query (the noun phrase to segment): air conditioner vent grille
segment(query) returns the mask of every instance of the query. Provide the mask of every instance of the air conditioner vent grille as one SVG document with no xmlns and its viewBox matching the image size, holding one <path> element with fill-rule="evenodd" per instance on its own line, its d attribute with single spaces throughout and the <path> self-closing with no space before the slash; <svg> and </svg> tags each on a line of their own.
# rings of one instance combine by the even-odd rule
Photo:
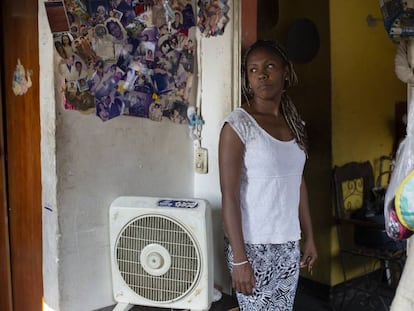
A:
<svg viewBox="0 0 414 311">
<path fill-rule="evenodd" d="M 190 233 L 182 226 L 177 222 L 170 218 L 158 215 L 146 215 L 135 219 L 125 226 L 118 238 L 116 245 L 116 258 L 118 267 L 123 279 L 129 287 L 140 296 L 152 301 L 159 302 L 167 302 L 179 299 L 192 289 L 197 282 L 200 274 L 201 263 L 199 250 Z M 159 265 L 164 267 L 166 271 L 159 275 L 148 273 L 144 262 L 141 262 L 146 255 L 145 248 L 155 245 L 155 249 L 166 250 L 167 254 L 155 251 L 160 263 Z"/>
</svg>

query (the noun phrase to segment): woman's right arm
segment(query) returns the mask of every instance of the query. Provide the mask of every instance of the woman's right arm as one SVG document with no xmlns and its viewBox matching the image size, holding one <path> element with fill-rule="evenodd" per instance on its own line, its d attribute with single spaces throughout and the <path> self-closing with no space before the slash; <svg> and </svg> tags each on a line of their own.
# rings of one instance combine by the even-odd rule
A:
<svg viewBox="0 0 414 311">
<path fill-rule="evenodd" d="M 223 127 L 220 135 L 219 148 L 219 162 L 220 182 L 222 197 L 222 209 L 224 228 L 233 251 L 233 257 L 234 263 L 239 263 L 247 261 L 245 249 L 241 222 L 240 201 L 240 175 L 243 155 L 244 145 L 238 136 L 227 122 Z M 233 266 L 232 279 L 233 288 L 237 291 L 246 294 L 251 294 L 255 283 L 253 269 L 248 261 L 246 264 Z"/>
</svg>

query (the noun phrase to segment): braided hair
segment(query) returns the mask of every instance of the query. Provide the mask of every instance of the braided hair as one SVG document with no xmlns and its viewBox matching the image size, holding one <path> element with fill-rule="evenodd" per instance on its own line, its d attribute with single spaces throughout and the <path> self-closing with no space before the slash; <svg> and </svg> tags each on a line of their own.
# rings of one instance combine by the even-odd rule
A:
<svg viewBox="0 0 414 311">
<path fill-rule="evenodd" d="M 247 103 L 249 103 L 249 99 L 253 97 L 252 91 L 248 85 L 249 85 L 247 73 L 247 62 L 248 58 L 253 51 L 260 48 L 268 49 L 280 57 L 287 67 L 287 74 L 285 82 L 284 90 L 290 87 L 295 85 L 298 81 L 297 76 L 294 70 L 293 65 L 283 47 L 278 42 L 267 40 L 258 40 L 245 51 L 242 61 L 242 67 L 241 74 L 242 84 L 241 82 L 242 93 Z M 308 147 L 307 135 L 305 129 L 305 123 L 300 116 L 295 106 L 290 98 L 285 91 L 283 91 L 281 99 L 281 111 L 300 148 L 308 155 L 307 151 Z"/>
</svg>

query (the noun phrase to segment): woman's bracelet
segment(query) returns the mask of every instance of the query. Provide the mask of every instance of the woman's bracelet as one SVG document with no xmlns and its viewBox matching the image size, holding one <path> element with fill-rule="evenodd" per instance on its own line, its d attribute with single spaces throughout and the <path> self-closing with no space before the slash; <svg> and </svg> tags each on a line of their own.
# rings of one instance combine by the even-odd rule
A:
<svg viewBox="0 0 414 311">
<path fill-rule="evenodd" d="M 239 263 L 233 263 L 233 266 L 240 266 L 248 263 L 250 261 L 245 260 L 247 261 L 237 262 Z"/>
</svg>

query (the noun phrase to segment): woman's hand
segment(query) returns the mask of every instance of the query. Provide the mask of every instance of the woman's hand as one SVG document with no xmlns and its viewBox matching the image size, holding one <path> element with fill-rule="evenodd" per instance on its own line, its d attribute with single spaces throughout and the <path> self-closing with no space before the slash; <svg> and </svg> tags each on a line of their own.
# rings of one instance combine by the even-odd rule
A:
<svg viewBox="0 0 414 311">
<path fill-rule="evenodd" d="M 302 181 L 300 189 L 299 217 L 301 227 L 304 237 L 303 250 L 303 254 L 300 261 L 300 268 L 308 267 L 308 272 L 312 274 L 312 268 L 318 256 L 315 243 L 314 244 L 313 231 L 311 217 L 309 209 L 308 196 L 306 184 L 304 179 L 302 176 Z"/>
<path fill-rule="evenodd" d="M 250 263 L 248 261 L 246 264 L 233 266 L 232 277 L 232 285 L 235 290 L 243 294 L 248 295 L 252 294 L 253 290 L 255 286 L 255 279 L 253 270 Z"/>
<path fill-rule="evenodd" d="M 300 268 L 304 268 L 307 267 L 309 273 L 312 273 L 312 268 L 318 256 L 315 244 L 313 240 L 309 239 L 305 240 L 303 250 L 303 254 L 300 261 Z"/>
</svg>

